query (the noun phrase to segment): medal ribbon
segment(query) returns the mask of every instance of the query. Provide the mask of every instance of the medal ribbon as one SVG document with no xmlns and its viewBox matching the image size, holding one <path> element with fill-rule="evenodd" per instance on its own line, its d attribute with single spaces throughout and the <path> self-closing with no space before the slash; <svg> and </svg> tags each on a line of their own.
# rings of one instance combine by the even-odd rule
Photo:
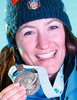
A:
<svg viewBox="0 0 77 100">
<path fill-rule="evenodd" d="M 61 68 L 59 72 L 58 73 L 57 77 L 56 77 L 54 85 L 52 86 L 49 80 L 47 72 L 43 67 L 37 66 L 33 66 L 23 65 L 23 68 L 30 69 L 34 69 L 38 72 L 38 76 L 40 81 L 40 85 L 41 85 L 43 91 L 47 98 L 52 98 L 61 96 L 62 93 L 64 88 L 64 84 L 63 79 L 64 81 L 63 76 L 63 65 Z M 12 75 L 14 74 L 13 73 L 17 70 L 16 66 L 12 66 L 10 69 L 8 74 L 12 81 L 14 82 L 14 81 L 16 77 Z"/>
</svg>

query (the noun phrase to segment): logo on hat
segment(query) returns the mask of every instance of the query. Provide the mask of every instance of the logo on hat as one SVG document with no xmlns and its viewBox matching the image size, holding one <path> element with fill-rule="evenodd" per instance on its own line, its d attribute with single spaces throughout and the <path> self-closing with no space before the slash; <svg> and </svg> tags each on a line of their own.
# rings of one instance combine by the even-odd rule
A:
<svg viewBox="0 0 77 100">
<path fill-rule="evenodd" d="M 40 7 L 41 5 L 40 6 L 40 1 L 38 0 L 31 0 L 27 3 L 28 9 L 34 9 L 34 10 Z"/>
</svg>

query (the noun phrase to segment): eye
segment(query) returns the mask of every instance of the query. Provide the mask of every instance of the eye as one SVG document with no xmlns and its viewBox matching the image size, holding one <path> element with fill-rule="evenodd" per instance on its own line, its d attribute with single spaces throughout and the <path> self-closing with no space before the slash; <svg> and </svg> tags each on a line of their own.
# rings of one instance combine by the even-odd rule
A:
<svg viewBox="0 0 77 100">
<path fill-rule="evenodd" d="M 54 30 L 59 27 L 57 26 L 51 26 L 47 29 L 50 30 Z"/>
<path fill-rule="evenodd" d="M 25 33 L 24 36 L 27 35 L 31 35 L 33 32 L 34 31 L 29 31 Z"/>
</svg>

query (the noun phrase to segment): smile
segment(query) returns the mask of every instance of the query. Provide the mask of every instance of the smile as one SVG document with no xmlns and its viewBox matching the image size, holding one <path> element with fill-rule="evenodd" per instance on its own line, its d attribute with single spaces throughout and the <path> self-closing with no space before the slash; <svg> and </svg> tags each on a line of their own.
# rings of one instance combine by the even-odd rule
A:
<svg viewBox="0 0 77 100">
<path fill-rule="evenodd" d="M 45 59 L 53 57 L 55 55 L 56 51 L 52 51 L 54 52 L 49 52 L 51 53 L 41 55 L 37 55 L 37 57 L 41 59 Z"/>
</svg>

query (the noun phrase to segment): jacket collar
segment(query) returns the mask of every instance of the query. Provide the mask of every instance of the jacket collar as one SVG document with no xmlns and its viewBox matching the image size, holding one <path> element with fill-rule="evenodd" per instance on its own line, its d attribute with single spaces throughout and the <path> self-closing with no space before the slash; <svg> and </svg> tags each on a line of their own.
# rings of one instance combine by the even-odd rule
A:
<svg viewBox="0 0 77 100">
<path fill-rule="evenodd" d="M 76 55 L 66 55 L 64 62 L 64 71 L 63 69 L 64 77 L 64 83 L 66 83 L 66 82 L 73 70 L 75 65 L 75 59 Z"/>
<path fill-rule="evenodd" d="M 77 56 L 75 56 L 75 61 L 74 68 L 71 74 L 68 79 L 68 82 L 67 87 L 68 87 L 66 91 L 65 97 L 69 96 L 70 98 L 70 96 L 75 89 L 77 88 L 77 69 L 76 71 L 77 65 Z M 75 92 L 76 92 L 76 91 L 75 90 Z"/>
</svg>

